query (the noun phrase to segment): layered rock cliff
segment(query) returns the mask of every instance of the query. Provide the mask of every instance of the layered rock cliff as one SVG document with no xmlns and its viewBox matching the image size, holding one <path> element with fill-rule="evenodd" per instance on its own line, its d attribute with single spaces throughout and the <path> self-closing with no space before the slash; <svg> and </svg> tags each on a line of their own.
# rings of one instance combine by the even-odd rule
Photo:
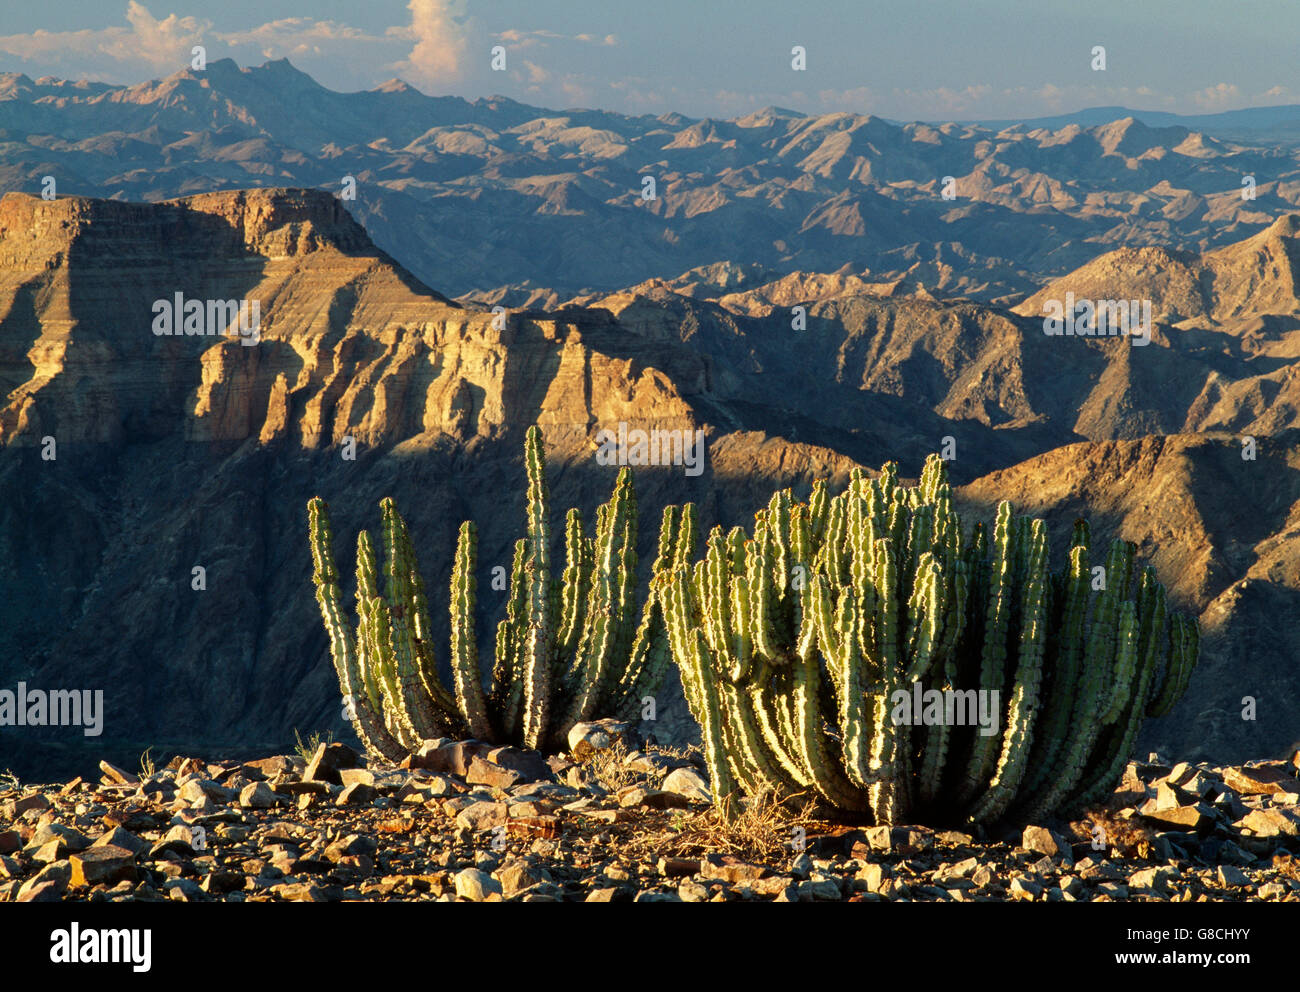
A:
<svg viewBox="0 0 1300 992">
<path fill-rule="evenodd" d="M 334 684 L 309 587 L 304 505 L 314 493 L 330 499 L 345 547 L 360 526 L 374 526 L 378 499 L 396 495 L 420 544 L 431 590 L 445 584 L 455 529 L 465 516 L 479 520 L 483 570 L 505 563 L 523 522 L 522 436 L 534 421 L 544 428 L 556 503 L 592 509 L 607 496 L 617 468 L 595 464 L 593 440 L 603 426 L 708 431 L 713 455 L 698 478 L 673 465 L 638 472 L 646 553 L 663 503 L 696 499 L 706 521 L 748 513 L 760 489 L 752 468 L 797 484 L 853 464 L 832 450 L 770 438 L 721 406 L 710 359 L 651 321 L 634 330 L 602 309 L 500 315 L 461 306 L 426 288 L 376 248 L 331 195 L 311 191 L 257 190 L 148 205 L 8 195 L 0 205 L 0 602 L 0 683 L 103 688 L 109 711 L 100 749 L 183 743 L 212 749 L 286 743 L 295 727 L 338 726 Z M 154 334 L 154 306 L 179 294 L 186 300 L 259 301 L 257 342 L 239 336 Z M 12 766 L 21 771 L 72 759 L 85 748 L 75 733 L 0 730 Z"/>
<path fill-rule="evenodd" d="M 505 564 L 523 523 L 522 432 L 535 421 L 543 427 L 555 504 L 590 510 L 607 496 L 616 470 L 592 457 L 601 428 L 705 430 L 709 457 L 698 477 L 670 465 L 637 471 L 645 557 L 662 505 L 696 500 L 704 525 L 741 523 L 779 485 L 804 489 L 819 476 L 841 485 L 851 467 L 898 459 L 906 476 L 949 437 L 957 447 L 951 470 L 968 505 L 985 511 L 1003 494 L 1051 521 L 1060 558 L 1070 521 L 1084 511 L 1095 518 L 1097 539 L 1126 536 L 1155 564 L 1180 607 L 1202 613 L 1207 657 L 1182 706 L 1151 733 L 1174 753 L 1236 761 L 1294 743 L 1297 650 L 1276 619 L 1298 605 L 1296 405 L 1271 382 L 1290 381 L 1295 365 L 1271 354 L 1224 354 L 1194 332 L 1159 324 L 1144 349 L 1122 340 L 1047 337 L 1034 317 L 891 290 L 885 297 L 848 278 L 766 281 L 763 273 L 701 272 L 684 283 L 645 285 L 547 310 L 491 310 L 441 297 L 376 248 L 334 197 L 320 191 L 265 189 L 146 204 L 6 195 L 0 207 L 0 683 L 105 690 L 105 737 L 0 728 L 1 767 L 70 770 L 80 758 L 154 748 L 284 748 L 295 729 L 342 728 L 336 690 L 310 586 L 304 503 L 318 493 L 332 504 L 340 549 L 377 520 L 376 501 L 392 494 L 408 517 L 439 618 L 456 527 L 470 515 L 480 522 L 480 568 Z M 258 302 L 257 337 L 154 333 L 156 306 L 181 299 Z M 1242 722 L 1235 699 L 1259 692 L 1260 719 Z M 1243 462 L 1236 432 L 1257 431 L 1258 459 Z M 482 636 L 499 604 L 484 593 Z M 806 301 L 806 323 L 792 326 L 794 300 Z"/>
</svg>

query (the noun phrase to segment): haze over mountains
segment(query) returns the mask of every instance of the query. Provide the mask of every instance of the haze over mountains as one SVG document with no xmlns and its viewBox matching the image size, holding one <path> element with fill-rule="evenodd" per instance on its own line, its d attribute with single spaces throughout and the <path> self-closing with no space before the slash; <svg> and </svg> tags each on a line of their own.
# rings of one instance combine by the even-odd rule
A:
<svg viewBox="0 0 1300 992">
<path fill-rule="evenodd" d="M 1248 108 L 1204 114 L 1180 114 L 1164 111 L 1141 110 L 1118 106 L 1093 107 L 1078 111 L 1029 119 L 975 120 L 970 122 L 989 128 L 1000 129 L 1017 125 L 1027 128 L 1047 128 L 1055 130 L 1071 125 L 1091 127 L 1130 117 L 1152 127 L 1181 127 L 1196 130 L 1217 138 L 1263 146 L 1288 145 L 1300 142 L 1300 105 L 1291 104 Z"/>
<path fill-rule="evenodd" d="M 1295 743 L 1300 651 L 1284 618 L 1300 615 L 1300 220 L 1285 209 L 1300 191 L 1291 154 L 1127 122 L 1059 132 L 891 125 L 877 119 L 761 114 L 730 122 L 542 111 L 509 102 L 429 98 L 395 85 L 367 94 L 329 94 L 283 62 L 248 71 L 215 62 L 206 70 L 131 89 L 1 78 L 3 196 L 0 215 L 0 683 L 104 687 L 108 718 L 100 740 L 45 734 L 37 751 L 0 727 L 0 762 L 27 776 L 114 751 L 131 761 L 144 747 L 283 748 L 296 728 L 343 727 L 312 590 L 303 506 L 312 494 L 330 500 L 340 548 L 378 520 L 377 499 L 392 494 L 409 520 L 438 618 L 458 522 L 479 521 L 481 569 L 505 563 L 523 522 L 522 434 L 535 421 L 544 431 L 555 505 L 592 508 L 607 497 L 615 471 L 592 458 L 595 433 L 614 424 L 707 431 L 708 467 L 698 479 L 664 467 L 637 471 L 644 560 L 663 504 L 695 499 L 704 525 L 742 523 L 776 486 L 805 487 L 895 458 L 908 476 L 948 437 L 957 445 L 950 470 L 966 506 L 987 516 L 1000 497 L 1049 520 L 1058 567 L 1075 517 L 1090 515 L 1097 544 L 1122 535 L 1156 566 L 1179 607 L 1202 616 L 1204 658 L 1180 707 L 1145 729 L 1142 747 L 1229 761 L 1268 756 Z M 1152 300 L 1152 343 L 1043 334 L 1042 301 L 1066 295 Z M 154 300 L 185 298 L 260 300 L 260 342 L 153 334 Z M 291 185 L 337 187 L 341 174 L 358 176 L 357 201 Z M 659 200 L 640 202 L 640 172 L 658 176 Z M 1241 200 L 1240 172 L 1255 169 L 1259 199 Z M 58 176 L 60 199 L 35 196 L 46 173 Z M 959 199 L 943 201 L 937 181 L 955 175 Z M 1258 699 L 1258 720 L 1241 720 L 1242 696 Z M 43 437 L 57 438 L 57 460 L 41 459 Z M 191 589 L 193 566 L 205 566 L 207 590 Z M 511 307 L 503 328 L 494 324 L 490 303 Z M 116 201 L 75 196 L 79 183 Z"/>
<path fill-rule="evenodd" d="M 397 80 L 362 93 L 333 93 L 282 59 L 247 69 L 224 59 L 133 87 L 0 74 L 0 188 L 39 192 L 42 176 L 55 176 L 60 193 L 147 200 L 253 186 L 323 187 L 339 193 L 345 175 L 358 180 L 357 199 L 346 203 L 378 243 L 425 282 L 454 297 L 470 292 L 519 305 L 538 287 L 564 295 L 614 289 L 727 261 L 787 273 L 852 271 L 875 283 L 895 282 L 982 300 L 1020 299 L 1052 275 L 1062 275 L 1118 243 L 1202 249 L 1241 239 L 1300 203 L 1300 152 L 1270 140 L 1271 131 L 1228 126 L 1233 138 L 1176 125 L 1152 127 L 1131 117 L 1046 127 L 904 124 L 844 113 L 809 116 L 773 107 L 734 120 L 631 116 L 593 110 L 546 110 L 502 98 L 472 101 L 424 95 Z M 1277 128 L 1288 127 L 1285 108 L 1264 108 Z M 645 176 L 655 178 L 656 200 L 640 199 Z M 1254 201 L 1240 196 L 1246 175 L 1257 183 Z"/>
</svg>

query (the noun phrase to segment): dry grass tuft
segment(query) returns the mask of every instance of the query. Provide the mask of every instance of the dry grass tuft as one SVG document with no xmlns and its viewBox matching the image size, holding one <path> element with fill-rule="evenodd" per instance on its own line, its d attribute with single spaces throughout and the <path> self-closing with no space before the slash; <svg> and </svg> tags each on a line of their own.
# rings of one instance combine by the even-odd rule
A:
<svg viewBox="0 0 1300 992">
<path fill-rule="evenodd" d="M 1124 857 L 1134 857 L 1145 860 L 1150 859 L 1153 855 L 1156 837 L 1154 831 L 1132 820 L 1121 819 L 1108 809 L 1096 809 L 1085 812 L 1084 819 L 1070 823 L 1070 827 L 1077 838 L 1091 841 L 1095 838 L 1105 844 L 1105 848 L 1096 852 L 1096 856 L 1104 856 L 1113 848 Z M 1099 835 L 1096 828 L 1102 830 Z"/>
<path fill-rule="evenodd" d="M 596 784 L 611 793 L 615 793 L 620 789 L 635 783 L 640 779 L 638 773 L 627 767 L 625 762 L 629 753 L 622 739 L 616 739 L 611 747 L 594 751 L 585 758 L 578 761 L 579 765 L 585 768 Z"/>
<path fill-rule="evenodd" d="M 1274 868 L 1288 877 L 1300 881 L 1300 859 L 1293 856 L 1286 851 L 1274 855 L 1272 862 Z"/>
<path fill-rule="evenodd" d="M 333 744 L 333 730 L 323 737 L 320 731 L 315 731 L 305 740 L 295 727 L 296 749 L 297 753 L 305 763 L 310 763 L 316 751 L 321 743 Z"/>
<path fill-rule="evenodd" d="M 685 745 L 656 745 L 654 750 L 658 753 L 667 757 L 691 763 L 700 768 L 704 766 L 703 750 L 696 744 L 689 744 Z"/>
<path fill-rule="evenodd" d="M 810 798 L 796 797 L 779 802 L 771 793 L 764 793 L 739 804 L 732 819 L 725 819 L 716 806 L 694 814 L 682 813 L 675 816 L 666 833 L 639 838 L 646 855 L 685 857 L 711 853 L 735 855 L 747 860 L 769 860 L 783 858 L 791 853 L 791 843 L 798 837 L 805 837 L 823 825 L 811 815 L 815 802 Z"/>
</svg>

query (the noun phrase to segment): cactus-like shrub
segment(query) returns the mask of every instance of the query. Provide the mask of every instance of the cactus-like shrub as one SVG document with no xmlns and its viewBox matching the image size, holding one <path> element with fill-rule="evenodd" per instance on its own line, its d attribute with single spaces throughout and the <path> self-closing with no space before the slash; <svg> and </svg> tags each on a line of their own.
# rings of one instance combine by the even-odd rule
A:
<svg viewBox="0 0 1300 992">
<path fill-rule="evenodd" d="M 1165 591 L 1150 568 L 1135 573 L 1132 544 L 1115 541 L 1101 571 L 1091 568 L 1088 524 L 1076 522 L 1068 566 L 1058 575 L 1049 574 L 1046 525 L 1000 505 L 991 535 L 981 523 L 964 532 L 941 459 L 931 455 L 916 488 L 900 485 L 893 462 L 873 481 L 856 469 L 846 491 L 832 498 L 819 481 L 805 504 L 781 490 L 755 518 L 753 535 L 714 528 L 701 561 L 660 571 L 652 582 L 663 604 L 687 702 L 699 723 L 715 796 L 725 814 L 741 794 L 811 795 L 846 814 L 877 823 L 1031 820 L 1102 798 L 1118 782 L 1144 716 L 1165 714 L 1182 693 L 1198 657 L 1197 621 L 1166 610 Z"/>
<path fill-rule="evenodd" d="M 636 717 L 644 697 L 654 692 L 671 662 L 661 607 L 653 592 L 637 613 L 636 501 L 630 470 L 620 471 L 611 499 L 599 508 L 594 536 L 588 537 L 578 509 L 569 509 L 566 521 L 567 565 L 557 583 L 551 576 L 549 502 L 540 430 L 533 426 L 525 439 L 528 491 L 526 536 L 516 543 L 505 618 L 497 626 L 490 684 L 485 688 L 476 645 L 476 528 L 471 520 L 461 525 L 450 582 L 450 687 L 441 682 L 435 657 L 428 602 L 405 523 L 390 498 L 381 501 L 384 560 L 381 571 L 369 532 L 362 530 L 357 537 L 356 626 L 345 621 L 328 508 L 320 497 L 308 502 L 315 588 L 347 714 L 366 749 L 394 761 L 417 749 L 423 740 L 443 736 L 557 749 L 574 723 L 602 716 Z M 656 570 L 672 568 L 677 545 L 693 545 L 694 513 L 670 507 L 664 512 Z"/>
</svg>

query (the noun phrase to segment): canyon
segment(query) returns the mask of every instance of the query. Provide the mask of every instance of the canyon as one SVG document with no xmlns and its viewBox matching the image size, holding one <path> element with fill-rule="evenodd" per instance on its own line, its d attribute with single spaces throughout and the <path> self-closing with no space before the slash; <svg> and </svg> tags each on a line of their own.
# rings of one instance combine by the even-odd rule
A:
<svg viewBox="0 0 1300 992">
<path fill-rule="evenodd" d="M 738 284 L 723 265 L 593 293 L 547 288 L 534 306 L 440 293 L 375 244 L 344 202 L 322 189 L 264 187 L 149 202 L 7 193 L 0 208 L 0 683 L 104 689 L 104 735 L 89 743 L 57 731 L 0 729 L 0 764 L 24 776 L 71 772 L 106 755 L 132 761 L 148 746 L 234 755 L 285 748 L 295 729 L 343 730 L 336 685 L 310 584 L 305 502 L 316 494 L 329 501 L 342 544 L 378 521 L 377 501 L 391 494 L 410 523 L 437 620 L 439 652 L 446 666 L 445 587 L 459 521 L 477 519 L 482 572 L 508 561 L 524 521 L 522 434 L 534 422 L 543 430 L 554 504 L 591 510 L 608 496 L 617 468 L 596 459 L 601 430 L 704 432 L 708 450 L 700 476 L 673 465 L 636 468 L 643 573 L 652 555 L 658 511 L 667 503 L 697 502 L 703 528 L 741 523 L 779 486 L 804 494 L 818 477 L 842 487 L 855 465 L 874 471 L 888 459 L 915 477 L 926 454 L 947 445 L 963 509 L 988 519 L 1000 498 L 1047 519 L 1058 568 L 1076 516 L 1091 517 L 1095 541 L 1132 540 L 1169 588 L 1175 606 L 1201 616 L 1203 659 L 1180 706 L 1144 728 L 1141 747 L 1188 760 L 1237 761 L 1294 747 L 1300 656 L 1284 619 L 1300 611 L 1300 423 L 1296 423 L 1300 304 L 1294 289 L 1300 219 L 1287 214 L 1240 241 L 1203 252 L 1121 247 L 1043 285 L 1012 308 L 824 272 L 756 272 Z M 1080 297 L 1152 299 L 1151 345 L 1135 349 L 1126 338 L 1047 336 L 1040 301 L 1068 291 Z M 259 339 L 153 334 L 153 303 L 179 293 L 190 299 L 260 300 Z M 481 640 L 501 609 L 482 580 Z"/>
</svg>

